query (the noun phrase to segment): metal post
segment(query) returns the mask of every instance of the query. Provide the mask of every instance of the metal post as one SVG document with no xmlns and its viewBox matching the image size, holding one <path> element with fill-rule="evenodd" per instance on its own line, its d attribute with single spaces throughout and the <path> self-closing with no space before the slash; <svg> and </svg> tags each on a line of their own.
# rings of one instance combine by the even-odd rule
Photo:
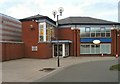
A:
<svg viewBox="0 0 120 84">
<path fill-rule="evenodd" d="M 59 60 L 59 41 L 58 41 L 58 34 L 57 34 L 57 38 L 56 39 L 57 40 L 57 63 L 59 68 L 60 67 L 60 60 Z M 58 17 L 59 17 L 59 15 L 57 15 L 57 22 L 56 22 L 56 26 L 58 28 Z M 59 32 L 57 31 L 57 32 Z M 58 30 L 58 29 L 57 29 Z"/>
</svg>

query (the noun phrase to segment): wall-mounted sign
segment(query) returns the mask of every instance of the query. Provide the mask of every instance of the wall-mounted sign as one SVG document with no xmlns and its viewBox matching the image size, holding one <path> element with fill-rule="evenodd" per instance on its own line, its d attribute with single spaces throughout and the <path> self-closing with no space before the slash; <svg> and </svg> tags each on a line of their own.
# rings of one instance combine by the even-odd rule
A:
<svg viewBox="0 0 120 84">
<path fill-rule="evenodd" d="M 93 43 L 96 44 L 100 44 L 100 40 L 93 40 Z"/>
<path fill-rule="evenodd" d="M 32 46 L 32 51 L 38 51 L 38 46 Z"/>
</svg>

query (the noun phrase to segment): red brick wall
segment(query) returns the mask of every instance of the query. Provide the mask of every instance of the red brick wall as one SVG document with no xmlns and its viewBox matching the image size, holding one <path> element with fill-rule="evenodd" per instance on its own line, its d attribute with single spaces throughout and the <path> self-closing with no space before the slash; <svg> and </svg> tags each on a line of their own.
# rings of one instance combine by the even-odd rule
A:
<svg viewBox="0 0 120 84">
<path fill-rule="evenodd" d="M 80 54 L 80 30 L 76 30 L 77 32 L 77 56 L 81 55 Z"/>
<path fill-rule="evenodd" d="M 118 32 L 119 36 L 118 37 L 118 43 L 117 41 L 118 45 L 118 53 L 120 57 L 120 29 Z"/>
<path fill-rule="evenodd" d="M 73 30 L 72 32 L 71 28 L 61 28 L 57 30 L 60 32 L 57 32 L 58 38 L 60 40 L 71 40 L 72 42 L 70 45 L 70 55 L 73 56 L 74 54 L 74 50 L 73 52 L 74 48 L 73 50 L 74 47 L 73 42 L 73 36 L 74 38 L 73 34 Z"/>
<path fill-rule="evenodd" d="M 32 51 L 32 48 L 30 48 L 34 45 L 32 44 L 27 45 L 29 44 L 25 45 L 25 57 L 32 58 L 51 58 L 52 56 L 52 47 L 50 43 L 40 43 L 36 45 L 33 46 L 38 46 L 38 51 Z"/>
<path fill-rule="evenodd" d="M 112 40 L 111 47 L 111 55 L 116 55 L 116 35 L 117 31 L 114 29 L 115 30 L 111 30 L 111 36 Z"/>
<path fill-rule="evenodd" d="M 0 63 L 2 60 L 2 43 L 0 43 Z"/>
<path fill-rule="evenodd" d="M 25 57 L 32 58 L 48 58 L 52 57 L 52 50 L 51 43 L 47 43 L 43 42 L 42 43 L 38 43 L 38 23 L 37 23 L 34 21 L 26 21 L 22 22 L 22 28 L 23 34 L 22 38 L 24 43 L 25 43 Z M 32 46 L 38 46 L 38 51 L 32 51 Z M 33 25 L 34 30 L 32 30 L 30 29 L 30 25 Z"/>
<path fill-rule="evenodd" d="M 72 42 L 70 45 L 70 55 L 73 56 L 79 56 L 80 54 L 80 31 L 78 30 L 71 30 L 71 28 L 61 28 L 57 31 L 59 31 L 58 34 L 58 39 L 61 40 L 71 40 Z"/>
<path fill-rule="evenodd" d="M 24 21 L 26 22 L 22 22 L 22 40 L 25 44 L 26 45 L 30 43 L 34 44 L 37 43 L 38 43 L 38 23 L 37 23 L 33 21 Z M 30 25 L 33 25 L 33 28 L 36 30 L 31 30 L 30 27 Z"/>
<path fill-rule="evenodd" d="M 22 43 L 0 43 L 2 46 L 2 61 L 6 61 L 16 59 L 25 57 L 24 56 L 24 44 Z"/>
</svg>

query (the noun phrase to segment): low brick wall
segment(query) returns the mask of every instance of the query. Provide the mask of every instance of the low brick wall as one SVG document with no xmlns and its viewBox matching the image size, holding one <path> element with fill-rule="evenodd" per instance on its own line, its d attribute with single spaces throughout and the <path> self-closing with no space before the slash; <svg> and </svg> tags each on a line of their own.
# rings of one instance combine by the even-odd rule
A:
<svg viewBox="0 0 120 84">
<path fill-rule="evenodd" d="M 0 44 L 2 48 L 2 61 L 6 61 L 16 59 L 25 57 L 24 56 L 24 43 L 20 42 L 1 42 Z"/>
</svg>

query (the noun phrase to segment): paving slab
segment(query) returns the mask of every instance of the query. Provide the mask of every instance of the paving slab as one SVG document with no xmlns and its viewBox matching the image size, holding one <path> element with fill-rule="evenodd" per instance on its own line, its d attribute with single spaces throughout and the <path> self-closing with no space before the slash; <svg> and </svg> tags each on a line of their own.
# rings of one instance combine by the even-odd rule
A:
<svg viewBox="0 0 120 84">
<path fill-rule="evenodd" d="M 91 62 L 89 61 L 105 60 L 114 60 L 117 58 L 113 57 L 69 57 L 67 58 L 60 58 L 60 66 L 58 69 L 57 64 L 57 58 L 45 59 L 26 59 L 28 58 L 14 60 L 8 61 L 2 63 L 2 81 L 5 82 L 31 82 L 36 81 L 36 80 L 44 77 L 62 69 L 68 66 L 80 63 Z M 44 68 L 55 68 L 55 70 L 49 72 L 43 71 L 39 71 Z"/>
</svg>

